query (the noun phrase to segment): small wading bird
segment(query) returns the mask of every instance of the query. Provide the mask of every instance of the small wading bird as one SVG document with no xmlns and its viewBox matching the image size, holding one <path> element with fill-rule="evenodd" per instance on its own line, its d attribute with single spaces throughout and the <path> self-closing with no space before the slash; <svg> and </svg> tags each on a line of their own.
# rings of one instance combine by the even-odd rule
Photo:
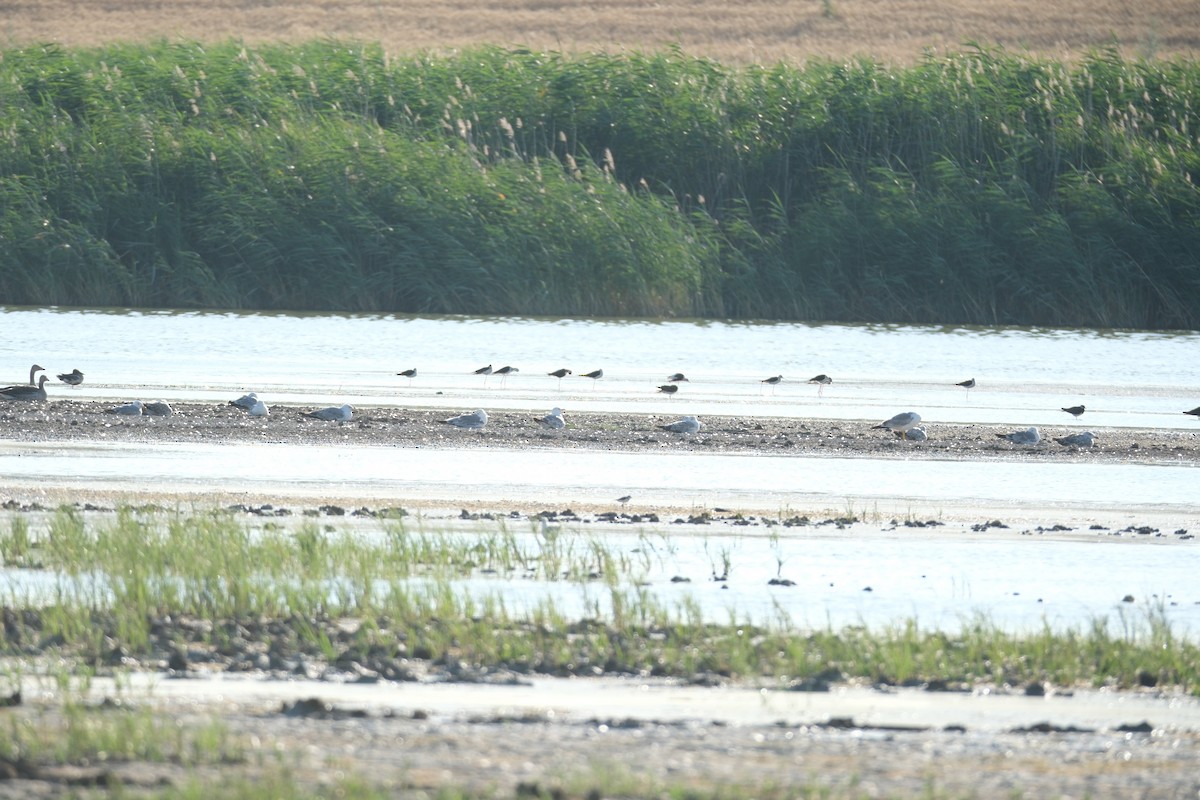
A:
<svg viewBox="0 0 1200 800">
<path fill-rule="evenodd" d="M 82 384 L 84 378 L 84 374 L 76 368 L 69 373 L 58 374 L 57 377 L 60 381 L 72 386 L 76 387 Z"/>
<path fill-rule="evenodd" d="M 677 384 L 670 383 L 658 386 L 657 388 L 658 392 L 666 394 L 669 397 L 673 397 L 674 394 L 678 392 L 679 388 Z"/>
<path fill-rule="evenodd" d="M 488 421 L 488 414 L 482 409 L 478 409 L 473 412 L 463 414 L 443 420 L 442 422 L 457 428 L 469 430 L 476 430 L 484 428 Z"/>
<path fill-rule="evenodd" d="M 772 394 L 774 394 L 775 389 L 779 383 L 783 380 L 783 375 L 778 375 L 776 376 L 770 377 L 761 381 L 761 383 L 769 385 L 772 387 Z"/>
<path fill-rule="evenodd" d="M 44 384 L 50 379 L 45 375 L 40 375 L 37 385 L 18 385 L 5 388 L 0 394 L 0 399 L 15 401 L 44 401 L 48 399 Z"/>
<path fill-rule="evenodd" d="M 616 501 L 623 506 L 629 503 L 632 498 L 632 495 L 625 495 L 616 499 Z"/>
<path fill-rule="evenodd" d="M 808 380 L 808 383 L 818 385 L 818 395 L 819 397 L 823 396 L 823 390 L 824 386 L 832 384 L 832 378 L 826 374 L 819 374 Z"/>
<path fill-rule="evenodd" d="M 502 387 L 505 386 L 508 375 L 519 372 L 518 368 L 511 366 L 504 366 L 497 370 L 493 373 L 502 376 Z"/>
<path fill-rule="evenodd" d="M 1200 405 L 1192 410 L 1183 412 L 1182 413 L 1195 416 L 1200 418 Z"/>
<path fill-rule="evenodd" d="M 400 372 L 396 375 L 408 378 L 410 385 L 412 380 L 417 374 L 417 368 L 411 368 Z"/>
<path fill-rule="evenodd" d="M 353 406 L 346 404 L 339 407 L 328 407 L 308 412 L 304 412 L 302 416 L 325 421 L 331 421 L 346 422 L 352 420 L 353 416 Z"/>
<path fill-rule="evenodd" d="M 43 370 L 43 368 L 35 363 L 30 369 L 28 384 L 18 384 L 0 388 L 0 394 L 6 394 L 15 389 L 18 389 L 23 386 L 35 386 L 36 384 L 35 377 L 36 373 Z"/>
<path fill-rule="evenodd" d="M 679 382 L 690 382 L 683 373 L 674 373 L 667 378 L 668 382 L 676 383 Z"/>
<path fill-rule="evenodd" d="M 491 364 L 487 365 L 487 366 L 474 370 L 474 374 L 484 376 L 484 385 L 486 388 L 488 377 L 493 373 L 493 368 Z"/>
<path fill-rule="evenodd" d="M 885 429 L 895 433 L 901 434 L 901 438 L 907 439 L 907 432 L 917 426 L 921 419 L 920 415 L 915 412 L 902 412 L 883 422 L 873 427 L 873 429 Z"/>
<path fill-rule="evenodd" d="M 602 368 L 586 373 L 584 373 L 581 377 L 589 378 L 593 380 L 593 390 L 595 387 L 595 382 L 602 378 L 604 376 L 604 372 Z"/>
<path fill-rule="evenodd" d="M 703 425 L 696 416 L 688 415 L 679 420 L 670 423 L 659 425 L 659 428 L 666 431 L 685 434 L 695 434 Z"/>
<path fill-rule="evenodd" d="M 566 425 L 562 410 L 558 407 L 554 407 L 549 413 L 538 420 L 543 427 L 550 429 L 563 429 Z"/>
<path fill-rule="evenodd" d="M 970 390 L 976 386 L 976 379 L 972 378 L 954 384 L 965 389 L 967 398 L 969 399 Z"/>
<path fill-rule="evenodd" d="M 999 433 L 995 434 L 997 437 L 1018 445 L 1037 445 L 1041 440 L 1040 433 L 1036 427 L 1031 427 L 1025 430 L 1001 434 Z"/>
<path fill-rule="evenodd" d="M 1081 416 L 1085 411 L 1085 405 L 1078 405 L 1070 407 L 1065 407 L 1060 410 L 1070 414 L 1075 417 Z"/>
<path fill-rule="evenodd" d="M 1071 447 L 1094 447 L 1096 436 L 1092 431 L 1087 431 L 1069 435 L 1062 437 L 1056 437 L 1055 441 L 1061 445 Z"/>
<path fill-rule="evenodd" d="M 561 389 L 561 381 L 564 376 L 572 374 L 571 370 L 565 368 L 562 368 L 549 372 L 547 376 L 556 377 L 558 380 L 558 388 Z"/>
</svg>

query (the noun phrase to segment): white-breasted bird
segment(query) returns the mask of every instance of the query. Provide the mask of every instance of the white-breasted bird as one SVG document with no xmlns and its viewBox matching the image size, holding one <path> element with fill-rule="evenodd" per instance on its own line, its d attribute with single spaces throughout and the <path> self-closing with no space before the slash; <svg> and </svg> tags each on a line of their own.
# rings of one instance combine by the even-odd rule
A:
<svg viewBox="0 0 1200 800">
<path fill-rule="evenodd" d="M 478 409 L 473 412 L 463 414 L 443 420 L 441 422 L 461 429 L 474 430 L 482 429 L 488 423 L 488 414 L 482 409 Z"/>
<path fill-rule="evenodd" d="M 1036 427 L 1031 427 L 1025 430 L 1001 434 L 999 433 L 995 434 L 997 437 L 1018 445 L 1037 445 L 1041 440 L 1040 433 Z"/>
<path fill-rule="evenodd" d="M 669 423 L 657 426 L 666 431 L 687 434 L 693 434 L 699 431 L 703 424 L 695 415 L 688 415 L 679 420 Z"/>
</svg>

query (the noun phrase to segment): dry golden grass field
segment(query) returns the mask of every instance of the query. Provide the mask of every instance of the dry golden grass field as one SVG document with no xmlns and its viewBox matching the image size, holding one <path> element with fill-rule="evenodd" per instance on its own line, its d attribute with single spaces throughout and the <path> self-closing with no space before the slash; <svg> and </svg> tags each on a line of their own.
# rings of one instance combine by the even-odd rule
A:
<svg viewBox="0 0 1200 800">
<path fill-rule="evenodd" d="M 52 41 L 73 46 L 155 38 L 197 40 L 240 38 L 249 43 L 292 42 L 315 38 L 341 38 L 380 41 L 392 53 L 454 49 L 484 43 L 577 53 L 597 51 L 652 50 L 676 44 L 686 53 L 733 63 L 801 62 L 813 58 L 842 59 L 862 54 L 896 64 L 911 63 L 926 50 L 947 51 L 971 41 L 1068 60 L 1095 47 L 1116 43 L 1127 57 L 1193 56 L 1200 51 L 1200 0 L 657 0 L 611 0 L 607 2 L 573 2 L 569 0 L 192 0 L 16 0 L 0 3 L 4 47 Z"/>
</svg>

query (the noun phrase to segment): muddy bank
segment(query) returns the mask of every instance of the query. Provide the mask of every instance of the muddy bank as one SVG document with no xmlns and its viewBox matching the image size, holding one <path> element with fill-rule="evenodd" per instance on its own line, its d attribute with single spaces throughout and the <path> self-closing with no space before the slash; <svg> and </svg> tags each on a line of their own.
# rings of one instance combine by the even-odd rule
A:
<svg viewBox="0 0 1200 800">
<path fill-rule="evenodd" d="M 435 409 L 357 408 L 350 422 L 327 422 L 304 416 L 312 407 L 274 406 L 266 418 L 253 418 L 234 406 L 219 404 L 175 404 L 171 416 L 124 417 L 105 412 L 115 404 L 102 402 L 57 401 L 48 403 L 7 403 L 0 406 L 0 426 L 8 440 L 27 442 L 230 442 L 335 444 L 410 447 L 552 448 L 627 451 L 675 451 L 958 459 L 1015 459 L 1141 463 L 1200 463 L 1200 423 L 1195 431 L 1112 428 L 1097 428 L 1094 447 L 1071 447 L 1053 440 L 1088 429 L 1079 425 L 1041 429 L 1042 441 L 1036 445 L 1015 445 L 997 436 L 1015 430 L 1012 426 L 925 423 L 927 441 L 906 441 L 873 426 L 879 422 L 805 419 L 706 417 L 698 434 L 671 433 L 660 428 L 680 416 L 603 413 L 566 414 L 566 429 L 544 430 L 534 412 L 502 411 L 491 413 L 484 430 L 461 430 L 441 422 L 452 414 Z"/>
</svg>

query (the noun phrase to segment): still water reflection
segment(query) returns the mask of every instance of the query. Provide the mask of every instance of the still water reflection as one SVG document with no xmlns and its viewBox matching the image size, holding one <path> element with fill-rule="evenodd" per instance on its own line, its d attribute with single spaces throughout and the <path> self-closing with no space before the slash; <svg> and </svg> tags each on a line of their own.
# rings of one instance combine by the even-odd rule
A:
<svg viewBox="0 0 1200 800">
<path fill-rule="evenodd" d="M 222 400 L 251 389 L 275 403 L 351 402 L 362 405 L 505 409 L 562 406 L 577 410 L 637 410 L 651 412 L 882 420 L 903 409 L 915 409 L 932 422 L 989 422 L 1019 425 L 1074 425 L 1194 428 L 1198 421 L 1181 413 L 1200 404 L 1200 334 L 1002 328 L 621 320 L 591 320 L 40 309 L 7 308 L 0 315 L 0 365 L 6 382 L 23 382 L 34 360 L 55 373 L 78 367 L 88 376 L 79 391 L 54 386 L 55 397 Z M 673 400 L 658 394 L 655 388 L 676 371 L 690 377 Z M 487 364 L 515 366 L 521 371 L 502 380 L 472 374 Z M 1084 403 L 1088 414 L 1076 422 L 1059 408 Z M 805 381 L 822 372 L 835 381 L 821 390 Z M 559 382 L 545 373 L 563 367 L 577 373 Z M 594 382 L 577 375 L 601 367 L 605 378 Z M 979 384 L 969 393 L 953 385 L 972 376 Z M 760 381 L 781 374 L 785 381 L 772 389 Z M 411 367 L 419 370 L 412 381 L 395 374 Z"/>
</svg>

